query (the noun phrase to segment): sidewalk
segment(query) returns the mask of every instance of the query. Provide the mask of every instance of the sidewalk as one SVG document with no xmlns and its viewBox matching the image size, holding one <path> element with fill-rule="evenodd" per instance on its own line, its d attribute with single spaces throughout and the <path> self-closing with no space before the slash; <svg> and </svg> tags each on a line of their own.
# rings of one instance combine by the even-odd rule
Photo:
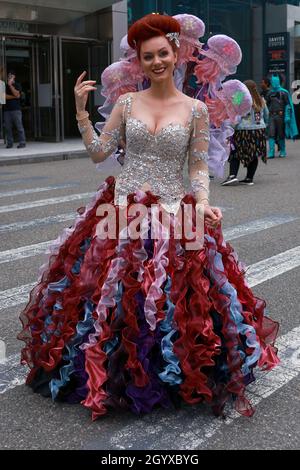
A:
<svg viewBox="0 0 300 470">
<path fill-rule="evenodd" d="M 28 163 L 43 162 L 59 160 L 64 160 L 76 158 L 83 158 L 88 156 L 81 138 L 75 138 L 73 139 L 67 139 L 62 142 L 28 142 L 25 148 L 19 149 L 17 147 L 17 143 L 12 149 L 6 149 L 2 141 L 0 141 L 0 166 Z"/>
<path fill-rule="evenodd" d="M 82 158 L 89 158 L 81 138 L 75 138 L 71 139 L 67 139 L 62 142 L 56 142 L 52 143 L 46 142 L 28 142 L 25 148 L 21 149 L 17 149 L 17 144 L 11 149 L 6 149 L 2 141 L 0 141 L 0 166 L 21 164 L 28 163 L 35 163 Z M 298 157 L 300 153 L 300 139 L 294 141 L 286 140 L 287 152 L 290 156 L 294 155 Z M 110 166 L 113 162 L 111 161 L 107 164 Z"/>
</svg>

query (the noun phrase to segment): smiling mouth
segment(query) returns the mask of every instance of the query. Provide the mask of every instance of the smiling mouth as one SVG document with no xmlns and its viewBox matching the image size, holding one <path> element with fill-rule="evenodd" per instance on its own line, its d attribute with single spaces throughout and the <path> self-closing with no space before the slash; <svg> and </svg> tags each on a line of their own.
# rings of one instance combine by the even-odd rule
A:
<svg viewBox="0 0 300 470">
<path fill-rule="evenodd" d="M 153 72 L 153 73 L 158 74 L 159 74 L 163 73 L 166 69 L 166 67 L 163 68 L 158 69 L 154 69 Z"/>
</svg>

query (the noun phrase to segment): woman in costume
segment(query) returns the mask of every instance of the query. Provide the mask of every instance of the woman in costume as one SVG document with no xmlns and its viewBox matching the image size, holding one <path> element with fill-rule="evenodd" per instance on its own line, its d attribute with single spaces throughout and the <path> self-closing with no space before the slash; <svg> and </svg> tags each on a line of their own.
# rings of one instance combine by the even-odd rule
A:
<svg viewBox="0 0 300 470">
<path fill-rule="evenodd" d="M 244 82 L 251 94 L 253 103 L 251 111 L 243 117 L 236 127 L 233 139 L 233 149 L 230 156 L 230 163 L 229 176 L 222 184 L 223 186 L 232 185 L 239 183 L 247 185 L 254 185 L 253 180 L 257 169 L 259 157 L 265 164 L 267 161 L 266 129 L 268 122 L 269 112 L 265 100 L 259 93 L 256 84 L 253 80 L 248 80 Z M 239 181 L 237 177 L 241 161 L 247 169 L 247 175 L 243 180 Z"/>
<path fill-rule="evenodd" d="M 278 325 L 264 315 L 265 302 L 254 296 L 245 279 L 244 270 L 231 246 L 223 240 L 221 228 L 222 211 L 209 205 L 208 149 L 209 141 L 209 118 L 207 106 L 201 101 L 190 98 L 176 88 L 173 79 L 180 43 L 180 23 L 172 17 L 160 15 L 148 15 L 130 27 L 127 44 L 134 50 L 150 86 L 138 92 L 129 92 L 119 97 L 99 137 L 94 130 L 85 108 L 89 93 L 95 89 L 93 81 L 83 80 L 84 73 L 78 78 L 75 88 L 78 125 L 86 147 L 93 161 L 98 164 L 122 146 L 126 146 L 126 158 L 120 176 L 107 178 L 83 213 L 79 214 L 73 227 L 66 229 L 51 248 L 49 262 L 42 270 L 39 282 L 31 293 L 30 301 L 21 315 L 23 330 L 18 337 L 26 342 L 22 352 L 22 362 L 31 368 L 26 382 L 35 391 L 53 399 L 82 404 L 91 410 L 93 420 L 112 409 L 129 409 L 138 414 L 146 413 L 158 406 L 168 408 L 183 403 L 209 402 L 215 415 L 222 415 L 226 403 L 232 401 L 239 412 L 250 417 L 254 410 L 245 397 L 246 385 L 254 380 L 254 368 L 270 369 L 278 363 L 274 343 Z M 119 215 L 124 208 L 130 220 L 135 220 L 130 211 L 138 202 L 150 215 L 153 204 L 161 213 L 139 224 L 143 236 L 135 237 L 117 230 L 117 237 L 102 237 L 107 222 L 101 208 L 112 209 Z M 204 214 L 204 242 L 200 248 L 189 249 L 186 236 L 175 237 L 177 211 L 186 206 L 192 207 L 192 221 L 197 220 L 197 213 Z M 186 192 L 183 179 L 183 167 L 187 153 L 192 192 Z M 229 116 L 233 109 L 239 109 L 239 102 L 230 104 L 224 96 L 221 104 Z M 160 214 L 169 218 L 171 230 L 167 233 Z M 152 224 L 158 229 L 154 238 L 151 233 Z"/>
</svg>

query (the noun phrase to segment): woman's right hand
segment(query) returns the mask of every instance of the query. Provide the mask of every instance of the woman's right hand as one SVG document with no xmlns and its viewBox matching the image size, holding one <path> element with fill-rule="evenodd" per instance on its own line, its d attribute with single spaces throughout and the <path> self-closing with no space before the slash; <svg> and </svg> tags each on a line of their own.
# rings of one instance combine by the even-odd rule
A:
<svg viewBox="0 0 300 470">
<path fill-rule="evenodd" d="M 85 111 L 88 98 L 89 92 L 98 89 L 93 85 L 97 82 L 93 80 L 82 81 L 85 75 L 86 75 L 86 71 L 84 71 L 78 78 L 75 85 L 74 90 L 76 106 L 77 113 L 80 112 Z"/>
</svg>

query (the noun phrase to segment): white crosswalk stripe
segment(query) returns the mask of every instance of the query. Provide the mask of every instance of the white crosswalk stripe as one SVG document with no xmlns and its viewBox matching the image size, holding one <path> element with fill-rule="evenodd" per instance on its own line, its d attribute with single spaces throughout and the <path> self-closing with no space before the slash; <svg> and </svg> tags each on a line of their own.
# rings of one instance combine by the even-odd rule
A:
<svg viewBox="0 0 300 470">
<path fill-rule="evenodd" d="M 300 246 L 296 247 L 268 258 L 251 265 L 248 269 L 246 274 L 249 285 L 253 287 L 289 271 L 300 266 Z"/>
<path fill-rule="evenodd" d="M 74 220 L 76 213 L 72 212 L 73 213 L 57 214 L 59 215 L 50 216 L 43 218 L 34 219 L 27 221 L 23 221 L 0 225 L 0 233 L 4 233 L 17 231 L 46 225 L 64 222 Z"/>
<path fill-rule="evenodd" d="M 294 248 L 251 265 L 247 268 L 246 277 L 248 284 L 252 287 L 262 283 L 300 266 L 300 246 Z M 33 283 L 0 292 L 0 310 L 17 305 L 28 300 L 28 294 L 31 287 L 35 285 L 35 283 Z"/>
<path fill-rule="evenodd" d="M 28 202 L 18 203 L 5 206 L 0 206 L 0 213 L 7 213 L 17 211 L 51 205 L 65 203 L 77 200 L 86 199 L 91 198 L 96 193 L 80 193 L 78 194 L 74 194 L 70 195 L 51 198 L 47 199 L 39 200 Z"/>
<path fill-rule="evenodd" d="M 223 233 L 225 239 L 229 241 L 240 237 L 287 223 L 298 219 L 297 218 L 289 215 L 284 215 L 280 216 L 273 216 L 252 221 L 243 225 L 239 225 L 225 229 Z M 0 252 L 0 264 L 10 262 L 24 258 L 43 254 L 44 252 L 53 241 L 53 240 L 43 242 Z M 35 219 L 34 221 L 26 222 L 20 222 L 20 224 L 30 224 L 31 223 L 35 225 L 41 223 L 47 223 L 51 220 L 59 222 L 65 220 L 71 220 L 75 218 L 75 210 L 72 217 L 72 213 L 68 214 L 63 214 L 42 219 Z M 17 223 L 12 224 L 8 224 L 7 227 L 11 227 L 13 229 Z M 6 227 L 4 226 L 0 226 L 0 234 L 2 230 L 2 227 Z M 53 218 L 57 217 L 57 219 Z"/>
<path fill-rule="evenodd" d="M 64 184 L 54 185 L 46 187 L 34 188 L 18 190 L 2 192 L 0 192 L 0 198 L 9 197 L 13 197 L 21 195 L 25 195 L 30 194 L 43 192 L 57 190 L 71 188 L 73 188 L 79 185 L 79 183 L 66 183 L 68 184 Z"/>
<path fill-rule="evenodd" d="M 36 282 L 32 283 L 13 288 L 0 292 L 0 310 L 11 307 L 16 306 L 28 301 L 29 299 L 28 297 L 31 290 L 36 284 Z"/>
<path fill-rule="evenodd" d="M 55 241 L 53 239 L 48 241 L 34 244 L 0 252 L 0 264 L 5 263 L 11 262 L 29 257 L 39 255 L 45 253 L 46 249 Z"/>
<path fill-rule="evenodd" d="M 288 215 L 272 215 L 265 218 L 255 220 L 244 223 L 230 228 L 224 229 L 223 234 L 225 240 L 233 240 L 240 237 L 278 226 L 297 220 L 299 220 L 299 217 Z"/>
</svg>

